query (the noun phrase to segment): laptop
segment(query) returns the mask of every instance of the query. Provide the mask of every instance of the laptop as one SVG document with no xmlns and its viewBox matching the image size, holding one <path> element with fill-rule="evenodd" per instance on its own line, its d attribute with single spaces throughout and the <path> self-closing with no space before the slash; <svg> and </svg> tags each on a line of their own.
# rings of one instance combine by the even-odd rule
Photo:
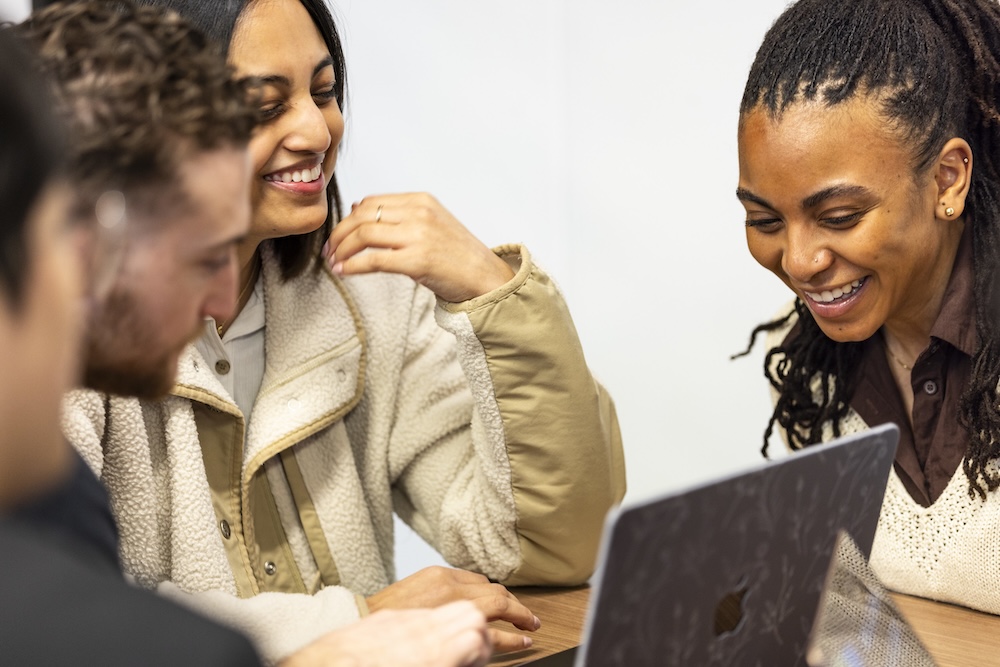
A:
<svg viewBox="0 0 1000 667">
<path fill-rule="evenodd" d="M 839 532 L 849 533 L 866 560 L 869 555 L 898 439 L 898 428 L 891 424 L 799 451 L 778 460 L 683 490 L 619 507 L 606 520 L 598 569 L 594 579 L 582 646 L 523 664 L 535 667 L 589 667 L 687 665 L 806 665 L 805 656 Z"/>
</svg>

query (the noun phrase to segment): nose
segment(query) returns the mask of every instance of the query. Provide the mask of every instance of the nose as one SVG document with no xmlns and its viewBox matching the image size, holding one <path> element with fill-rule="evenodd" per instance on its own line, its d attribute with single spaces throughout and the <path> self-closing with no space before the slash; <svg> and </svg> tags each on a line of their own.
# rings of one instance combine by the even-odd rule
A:
<svg viewBox="0 0 1000 667">
<path fill-rule="evenodd" d="M 787 276 L 795 282 L 804 285 L 811 282 L 831 265 L 833 260 L 833 254 L 825 244 L 822 235 L 816 230 L 807 225 L 791 223 L 786 225 L 786 245 L 782 258 L 782 267 Z"/>
<path fill-rule="evenodd" d="M 230 260 L 225 268 L 217 272 L 208 283 L 202 306 L 202 318 L 212 317 L 219 324 L 227 321 L 233 316 L 237 303 L 237 287 L 239 280 L 239 272 L 237 264 L 235 250 L 233 250 Z"/>
<path fill-rule="evenodd" d="M 331 131 L 324 113 L 311 98 L 299 104 L 291 111 L 290 124 L 291 129 L 285 140 L 285 147 L 289 150 L 295 152 L 305 152 L 324 153 L 329 150 L 332 142 Z"/>
</svg>

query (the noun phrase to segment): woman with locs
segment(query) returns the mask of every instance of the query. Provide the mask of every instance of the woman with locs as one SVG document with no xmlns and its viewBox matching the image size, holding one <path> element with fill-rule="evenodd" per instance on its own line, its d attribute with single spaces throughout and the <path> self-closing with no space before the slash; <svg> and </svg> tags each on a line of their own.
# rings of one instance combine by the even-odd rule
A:
<svg viewBox="0 0 1000 667">
<path fill-rule="evenodd" d="M 1000 314 L 997 285 L 1000 247 L 1000 8 L 991 0 L 863 0 L 848 2 L 803 0 L 790 7 L 769 30 L 751 69 L 740 110 L 738 197 L 746 209 L 746 234 L 751 255 L 795 292 L 794 304 L 776 319 L 754 330 L 769 334 L 765 370 L 776 404 L 766 430 L 764 449 L 775 424 L 793 450 L 886 422 L 897 422 L 902 433 L 871 556 L 872 569 L 892 589 L 1000 614 L 1000 590 L 994 557 L 1000 546 L 1000 471 L 996 465 L 1000 450 Z"/>
</svg>

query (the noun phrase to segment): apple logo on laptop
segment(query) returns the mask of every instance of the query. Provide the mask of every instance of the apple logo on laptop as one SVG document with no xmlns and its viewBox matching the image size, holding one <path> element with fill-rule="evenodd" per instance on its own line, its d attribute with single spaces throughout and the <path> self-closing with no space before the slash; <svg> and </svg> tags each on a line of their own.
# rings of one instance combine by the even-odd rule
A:
<svg viewBox="0 0 1000 667">
<path fill-rule="evenodd" d="M 738 584 L 736 589 L 725 594 L 717 603 L 714 615 L 714 633 L 717 637 L 736 631 L 744 617 L 743 601 L 748 589 L 745 575 Z"/>
</svg>

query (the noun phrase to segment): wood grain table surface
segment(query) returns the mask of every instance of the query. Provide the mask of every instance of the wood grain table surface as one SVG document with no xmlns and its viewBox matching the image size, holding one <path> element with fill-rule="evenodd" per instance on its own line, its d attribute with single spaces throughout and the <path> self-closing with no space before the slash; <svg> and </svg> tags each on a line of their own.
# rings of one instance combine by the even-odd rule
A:
<svg viewBox="0 0 1000 667">
<path fill-rule="evenodd" d="M 940 667 L 1000 667 L 1000 617 L 970 610 L 962 607 L 899 594 L 892 594 L 894 601 Z M 532 635 L 534 644 L 531 649 L 513 654 L 495 656 L 490 664 L 497 666 L 514 666 L 577 645 L 582 635 L 590 589 L 586 586 L 575 588 L 516 588 L 511 591 L 542 621 L 542 627 Z M 496 627 L 511 629 L 509 625 L 497 623 Z"/>
</svg>

